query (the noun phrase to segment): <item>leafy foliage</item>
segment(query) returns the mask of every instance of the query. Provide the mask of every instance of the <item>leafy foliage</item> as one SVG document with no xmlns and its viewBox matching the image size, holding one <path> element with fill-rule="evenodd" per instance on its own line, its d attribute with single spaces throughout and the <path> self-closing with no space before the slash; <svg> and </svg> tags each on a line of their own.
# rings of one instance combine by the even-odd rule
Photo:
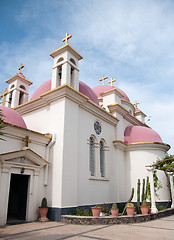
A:
<svg viewBox="0 0 174 240">
<path fill-rule="evenodd" d="M 174 171 L 174 155 L 165 154 L 167 155 L 165 157 L 162 161 L 158 159 L 154 165 L 155 165 L 155 169 L 166 171 Z"/>
<path fill-rule="evenodd" d="M 90 211 L 84 208 L 76 208 L 76 216 L 92 216 L 92 213 L 88 212 Z"/>
<path fill-rule="evenodd" d="M 101 212 L 108 214 L 109 214 L 109 208 L 106 206 L 108 205 L 104 203 L 101 207 Z"/>
<path fill-rule="evenodd" d="M 4 129 L 6 125 L 5 125 L 3 117 L 5 116 L 2 114 L 2 110 L 0 108 L 0 136 L 5 135 L 5 133 L 1 131 L 5 130 Z M 0 140 L 6 141 L 4 139 L 0 137 Z"/>
</svg>

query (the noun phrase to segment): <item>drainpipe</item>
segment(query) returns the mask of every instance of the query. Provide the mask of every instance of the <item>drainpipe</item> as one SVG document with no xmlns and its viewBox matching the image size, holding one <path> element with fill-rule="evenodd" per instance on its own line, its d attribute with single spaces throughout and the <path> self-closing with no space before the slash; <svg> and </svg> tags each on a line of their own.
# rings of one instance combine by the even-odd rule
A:
<svg viewBox="0 0 174 240">
<path fill-rule="evenodd" d="M 45 156 L 46 160 L 49 161 L 49 157 L 50 149 L 55 142 L 56 140 L 56 136 L 53 132 L 52 137 L 52 139 L 51 140 L 46 147 L 46 151 Z M 48 164 L 46 164 L 44 170 L 44 186 L 47 186 L 48 184 Z"/>
</svg>

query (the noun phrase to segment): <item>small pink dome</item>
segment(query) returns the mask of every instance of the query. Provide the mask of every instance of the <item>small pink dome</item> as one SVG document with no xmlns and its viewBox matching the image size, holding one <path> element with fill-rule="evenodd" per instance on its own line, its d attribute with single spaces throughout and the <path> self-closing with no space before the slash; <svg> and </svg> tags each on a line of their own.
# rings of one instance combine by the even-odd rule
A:
<svg viewBox="0 0 174 240">
<path fill-rule="evenodd" d="M 99 99 L 100 98 L 102 97 L 100 94 L 107 91 L 115 88 L 115 89 L 121 93 L 124 97 L 122 97 L 122 99 L 127 101 L 130 102 L 129 98 L 128 97 L 125 93 L 126 92 L 123 92 L 120 88 L 108 85 L 100 85 L 95 87 L 91 90 L 93 90 Z"/>
<path fill-rule="evenodd" d="M 161 138 L 158 133 L 157 134 L 154 130 L 147 127 L 139 126 L 127 126 L 124 133 L 124 142 L 126 143 L 130 143 L 147 142 L 156 142 L 163 143 Z"/>
<path fill-rule="evenodd" d="M 98 105 L 99 105 L 98 99 L 96 95 L 92 89 L 86 84 L 83 82 L 79 81 L 79 92 L 80 92 L 86 96 L 92 101 Z M 51 90 L 51 80 L 49 80 L 47 81 L 38 87 L 32 96 L 30 100 L 36 99 L 37 98 L 42 94 L 47 92 Z"/>
<path fill-rule="evenodd" d="M 24 78 L 26 77 L 22 74 L 24 73 L 18 73 L 18 75 Z"/>
<path fill-rule="evenodd" d="M 142 111 L 141 110 L 137 108 L 135 108 L 135 113 Z"/>
<path fill-rule="evenodd" d="M 20 115 L 19 113 L 18 113 L 14 110 L 10 108 L 4 106 L 0 106 L 1 111 L 2 109 L 2 114 L 5 116 L 1 118 L 5 119 L 4 120 L 4 122 L 17 126 L 27 129 L 27 127 L 23 119 Z"/>
</svg>

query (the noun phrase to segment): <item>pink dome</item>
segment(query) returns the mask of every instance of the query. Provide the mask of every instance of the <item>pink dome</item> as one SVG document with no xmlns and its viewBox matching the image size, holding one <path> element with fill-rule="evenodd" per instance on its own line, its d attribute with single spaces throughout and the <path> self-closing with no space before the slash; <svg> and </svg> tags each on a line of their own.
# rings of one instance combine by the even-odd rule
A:
<svg viewBox="0 0 174 240">
<path fill-rule="evenodd" d="M 130 143 L 147 142 L 156 142 L 163 143 L 161 138 L 158 133 L 157 134 L 154 130 L 147 127 L 137 126 L 127 126 L 124 133 L 124 142 L 126 143 Z"/>
<path fill-rule="evenodd" d="M 92 101 L 98 105 L 99 105 L 98 99 L 96 94 L 95 93 L 88 85 L 83 82 L 79 81 L 79 92 L 80 92 L 85 95 Z"/>
<path fill-rule="evenodd" d="M 1 111 L 2 109 L 2 114 L 5 116 L 1 118 L 5 119 L 4 120 L 4 122 L 17 126 L 27 129 L 27 127 L 23 119 L 20 115 L 19 113 L 18 113 L 14 110 L 10 108 L 4 106 L 0 106 Z"/>
<path fill-rule="evenodd" d="M 128 97 L 125 93 L 126 92 L 123 92 L 120 88 L 108 85 L 100 85 L 95 87 L 91 90 L 93 90 L 99 99 L 100 98 L 102 97 L 100 94 L 107 91 L 115 88 L 115 89 L 121 93 L 124 97 L 122 97 L 122 99 L 127 101 L 130 102 L 129 98 Z"/>
<path fill-rule="evenodd" d="M 24 78 L 26 77 L 22 74 L 24 73 L 18 73 L 18 75 Z"/>
<path fill-rule="evenodd" d="M 137 108 L 135 108 L 135 113 L 142 111 L 141 110 Z"/>
<path fill-rule="evenodd" d="M 38 87 L 32 96 L 30 100 L 36 99 L 37 98 L 42 94 L 47 92 L 51 90 L 51 80 L 49 80 L 45 82 Z"/>
<path fill-rule="evenodd" d="M 92 101 L 98 105 L 99 105 L 98 99 L 95 93 L 88 85 L 83 82 L 79 81 L 79 92 L 80 92 L 86 96 Z M 40 86 L 40 87 L 36 89 L 36 90 L 32 96 L 30 100 L 32 100 L 39 97 L 42 94 L 47 92 L 51 90 L 51 80 L 49 80 L 47 81 L 41 85 Z"/>
</svg>

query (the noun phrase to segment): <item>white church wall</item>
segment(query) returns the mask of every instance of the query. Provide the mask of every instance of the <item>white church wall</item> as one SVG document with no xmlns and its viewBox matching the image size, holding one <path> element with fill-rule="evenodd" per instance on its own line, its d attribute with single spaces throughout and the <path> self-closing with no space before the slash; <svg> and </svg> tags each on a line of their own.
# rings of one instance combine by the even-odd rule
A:
<svg viewBox="0 0 174 240">
<path fill-rule="evenodd" d="M 152 146 L 147 149 L 143 149 L 142 145 L 142 149 L 138 149 L 127 151 L 126 155 L 127 167 L 127 176 L 130 176 L 127 183 L 128 188 L 133 188 L 134 186 L 135 192 L 133 200 L 133 201 L 137 201 L 137 185 L 138 179 L 140 179 L 142 184 L 143 177 L 144 178 L 146 179 L 148 175 L 148 172 L 145 166 L 153 164 L 157 159 L 158 158 L 162 159 L 165 155 L 164 151 L 159 149 L 160 148 L 153 148 L 153 144 L 151 144 Z M 163 190 L 159 191 L 160 197 L 160 201 L 166 201 L 169 199 L 169 195 L 168 190 L 166 187 L 166 179 L 163 173 L 158 173 L 158 174 L 163 186 Z M 142 190 L 142 186 L 141 184 L 141 188 Z"/>
<path fill-rule="evenodd" d="M 78 184 L 78 205 L 97 204 L 106 202 L 106 203 L 114 201 L 114 194 L 112 190 L 114 186 L 113 179 L 113 173 L 114 175 L 113 166 L 114 161 L 113 157 L 114 153 L 113 141 L 115 138 L 115 127 L 107 123 L 86 111 L 80 108 L 79 113 L 79 151 Z M 88 141 L 91 135 L 94 135 L 98 144 L 103 137 L 108 147 L 108 151 L 105 151 L 105 157 L 106 177 L 100 177 L 99 166 L 99 145 L 97 145 L 95 159 L 97 163 L 96 168 L 95 177 L 91 177 L 89 169 L 89 143 Z M 94 125 L 95 121 L 99 121 L 101 125 L 101 134 L 99 135 L 95 134 Z"/>
<path fill-rule="evenodd" d="M 51 158 L 50 159 L 51 164 L 49 167 L 49 173 L 48 192 L 52 195 L 48 194 L 48 198 L 51 207 L 61 207 L 62 205 L 62 179 L 63 157 L 64 149 L 63 151 L 64 143 L 64 130 L 65 122 L 64 124 L 65 114 L 65 99 L 62 99 L 62 100 L 54 102 L 51 103 L 50 107 L 49 118 L 47 123 L 46 128 L 50 133 L 55 133 L 56 139 L 56 141 L 51 150 L 50 153 Z"/>
<path fill-rule="evenodd" d="M 119 120 L 119 121 L 116 128 L 116 138 L 115 139 L 117 140 L 124 141 L 124 120 L 122 115 L 118 113 L 114 113 L 114 117 L 115 115 Z"/>
<path fill-rule="evenodd" d="M 122 99 L 121 104 L 125 109 L 127 109 L 130 114 L 133 115 L 134 111 L 134 107 L 130 102 L 123 100 Z"/>
<path fill-rule="evenodd" d="M 78 153 L 79 149 L 78 142 L 79 141 L 78 136 L 79 126 L 78 122 L 79 118 L 78 108 L 78 104 L 66 98 L 65 103 L 66 104 L 65 111 L 64 134 L 63 145 L 64 143 L 63 152 L 62 173 L 62 207 L 73 206 L 77 206 L 77 188 L 78 182 L 77 184 L 78 176 Z"/>
<path fill-rule="evenodd" d="M 40 108 L 37 109 L 22 115 L 23 118 L 27 126 L 27 128 L 32 130 L 35 131 L 43 133 L 49 132 L 49 125 L 50 113 L 49 115 L 50 110 L 50 106 L 48 104 L 47 106 Z"/>
<path fill-rule="evenodd" d="M 125 202 L 125 199 L 127 199 L 128 192 L 127 191 L 127 183 L 126 179 L 127 179 L 126 169 L 126 165 L 125 152 L 123 150 L 119 149 L 115 149 L 115 154 L 114 158 L 115 166 L 114 165 L 115 173 L 115 180 L 116 186 L 115 190 L 116 194 L 116 198 L 115 196 L 117 202 Z"/>
<path fill-rule="evenodd" d="M 32 132 L 15 126 L 7 125 L 4 130 L 6 134 L 2 137 L 7 141 L 1 141 L 0 148 L 0 154 L 4 153 L 13 152 L 17 151 L 22 150 L 25 144 L 22 140 L 27 136 L 32 140 L 36 141 L 28 144 L 30 149 L 45 158 L 45 145 L 51 140 L 37 133 Z M 46 196 L 46 188 L 43 183 L 44 177 L 44 167 L 37 169 L 33 164 L 33 167 L 29 166 L 24 167 L 24 171 L 23 175 L 29 175 L 28 192 L 27 200 L 26 219 L 28 221 L 33 221 L 37 220 L 38 216 L 38 208 L 41 203 L 41 199 Z M 3 209 L 0 215 L 0 225 L 6 224 L 8 208 L 8 203 L 10 188 L 10 184 L 11 174 L 21 174 L 21 168 L 19 164 L 15 165 L 11 163 L 5 163 L 5 165 L 0 160 L 0 192 Z M 9 161 L 13 161 L 10 158 Z"/>
</svg>

